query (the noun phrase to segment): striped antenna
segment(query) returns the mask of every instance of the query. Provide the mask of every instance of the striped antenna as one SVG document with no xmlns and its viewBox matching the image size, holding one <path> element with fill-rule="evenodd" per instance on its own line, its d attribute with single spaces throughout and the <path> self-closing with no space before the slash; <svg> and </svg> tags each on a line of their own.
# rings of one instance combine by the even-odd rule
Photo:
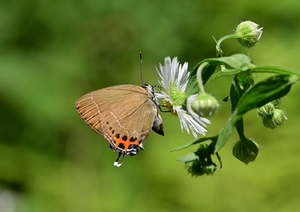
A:
<svg viewBox="0 0 300 212">
<path fill-rule="evenodd" d="M 140 67 L 141 77 L 141 81 L 142 85 L 144 85 L 143 81 L 142 72 L 142 54 L 140 51 Z"/>
</svg>

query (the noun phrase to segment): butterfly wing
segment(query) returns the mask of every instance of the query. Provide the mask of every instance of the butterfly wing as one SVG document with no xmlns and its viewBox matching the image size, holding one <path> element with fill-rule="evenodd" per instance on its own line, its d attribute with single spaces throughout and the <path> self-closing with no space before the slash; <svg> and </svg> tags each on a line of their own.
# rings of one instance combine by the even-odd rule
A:
<svg viewBox="0 0 300 212">
<path fill-rule="evenodd" d="M 157 108 L 152 99 L 154 95 L 145 88 L 133 85 L 119 85 L 98 90 L 85 95 L 76 101 L 76 108 L 78 112 L 88 125 L 98 133 L 104 136 L 108 141 L 114 150 L 124 154 L 136 154 L 139 148 L 143 149 L 142 144 L 149 134 L 157 114 Z"/>
</svg>

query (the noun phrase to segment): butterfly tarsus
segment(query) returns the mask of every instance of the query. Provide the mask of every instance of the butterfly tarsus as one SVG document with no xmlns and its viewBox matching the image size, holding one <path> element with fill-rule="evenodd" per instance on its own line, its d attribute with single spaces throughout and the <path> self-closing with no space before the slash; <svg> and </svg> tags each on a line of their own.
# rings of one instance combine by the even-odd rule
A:
<svg viewBox="0 0 300 212">
<path fill-rule="evenodd" d="M 119 167 L 121 166 L 124 161 L 126 154 L 124 154 L 123 158 L 121 163 L 119 163 L 119 160 L 122 154 L 120 151 L 119 154 L 116 160 L 113 165 Z"/>
<path fill-rule="evenodd" d="M 172 106 L 160 105 L 159 103 L 158 107 L 161 113 L 162 112 L 172 112 L 170 110 L 164 111 L 160 108 L 162 107 L 167 108 L 174 108 Z"/>
<path fill-rule="evenodd" d="M 162 89 L 164 87 L 157 85 L 153 85 L 152 87 L 153 91 L 155 87 Z"/>
</svg>

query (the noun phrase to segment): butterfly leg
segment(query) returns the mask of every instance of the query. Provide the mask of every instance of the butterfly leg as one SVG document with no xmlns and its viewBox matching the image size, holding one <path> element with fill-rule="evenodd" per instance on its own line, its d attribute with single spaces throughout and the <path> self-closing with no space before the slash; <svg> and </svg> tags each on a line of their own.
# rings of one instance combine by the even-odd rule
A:
<svg viewBox="0 0 300 212">
<path fill-rule="evenodd" d="M 170 109 L 174 107 L 171 106 L 161 105 L 159 104 L 157 107 L 159 108 L 160 112 L 171 112 Z M 161 107 L 168 108 L 170 108 L 166 111 L 163 111 Z"/>
<path fill-rule="evenodd" d="M 158 85 L 153 85 L 152 88 L 155 92 L 154 88 L 156 87 L 160 89 L 163 89 L 163 87 Z"/>
<path fill-rule="evenodd" d="M 116 160 L 113 165 L 119 167 L 120 165 L 119 166 L 119 161 L 120 157 L 122 154 L 120 151 L 119 154 Z"/>
<path fill-rule="evenodd" d="M 124 153 L 119 152 L 119 154 L 116 161 L 115 161 L 113 165 L 119 167 L 123 164 L 124 161 L 127 154 L 126 153 L 122 154 Z M 122 155 L 123 154 L 123 158 L 121 163 L 119 163 L 120 156 Z"/>
</svg>

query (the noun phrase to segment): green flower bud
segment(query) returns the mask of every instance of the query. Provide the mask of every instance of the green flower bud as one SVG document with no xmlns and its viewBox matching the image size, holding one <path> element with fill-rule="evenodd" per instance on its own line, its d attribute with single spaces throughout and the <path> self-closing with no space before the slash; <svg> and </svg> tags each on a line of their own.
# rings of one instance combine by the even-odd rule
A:
<svg viewBox="0 0 300 212">
<path fill-rule="evenodd" d="M 186 164 L 187 174 L 191 174 L 191 176 L 197 176 L 195 177 L 199 176 L 204 175 L 203 168 L 198 158 L 197 160 L 195 160 L 191 162 L 186 162 Z"/>
<path fill-rule="evenodd" d="M 263 125 L 268 128 L 273 129 L 274 129 L 278 126 L 282 125 L 283 121 L 287 119 L 287 117 L 285 115 L 284 111 L 280 109 L 274 109 L 273 112 L 272 116 L 268 116 L 263 118 Z"/>
<path fill-rule="evenodd" d="M 218 169 L 216 165 L 214 164 L 210 164 L 212 165 L 206 166 L 204 167 L 203 170 L 206 175 L 211 175 Z"/>
<path fill-rule="evenodd" d="M 273 115 L 274 105 L 274 104 L 270 102 L 265 105 L 257 109 L 257 115 L 260 117 L 268 117 Z"/>
<path fill-rule="evenodd" d="M 272 102 L 276 108 L 277 107 L 278 107 L 281 102 L 282 102 L 282 98 L 278 98 L 280 99 L 273 100 Z"/>
<path fill-rule="evenodd" d="M 262 29 L 264 28 L 259 28 L 258 29 L 259 25 L 253 22 L 249 21 L 245 21 L 243 22 L 242 22 L 237 26 L 235 34 L 239 35 L 238 42 L 243 46 L 249 48 L 254 46 L 255 44 L 260 38 L 263 32 Z"/>
<path fill-rule="evenodd" d="M 204 143 L 201 143 L 197 151 L 195 153 L 198 157 L 198 158 L 192 161 L 190 161 L 186 162 L 187 175 L 188 174 L 190 174 L 197 177 L 203 175 L 211 175 L 218 169 L 216 164 L 212 161 L 211 157 L 211 153 L 209 149 L 208 148 L 208 144 Z"/>
<path fill-rule="evenodd" d="M 212 163 L 212 164 L 206 166 L 198 159 L 190 162 L 186 162 L 186 164 L 187 174 L 191 174 L 193 176 L 197 176 L 195 177 L 201 176 L 206 174 L 207 175 L 211 175 L 218 169 L 216 165 Z"/>
<path fill-rule="evenodd" d="M 212 96 L 206 93 L 202 93 L 198 95 L 192 103 L 191 106 L 192 110 L 196 113 L 201 117 L 209 117 L 214 116 L 219 106 L 218 101 Z"/>
<path fill-rule="evenodd" d="M 258 154 L 259 149 L 259 145 L 254 141 L 250 139 L 246 139 L 246 138 L 242 140 L 239 140 L 234 146 L 232 151 L 234 156 L 239 160 L 246 164 L 250 163 L 248 162 L 253 162 L 256 158 Z"/>
</svg>

